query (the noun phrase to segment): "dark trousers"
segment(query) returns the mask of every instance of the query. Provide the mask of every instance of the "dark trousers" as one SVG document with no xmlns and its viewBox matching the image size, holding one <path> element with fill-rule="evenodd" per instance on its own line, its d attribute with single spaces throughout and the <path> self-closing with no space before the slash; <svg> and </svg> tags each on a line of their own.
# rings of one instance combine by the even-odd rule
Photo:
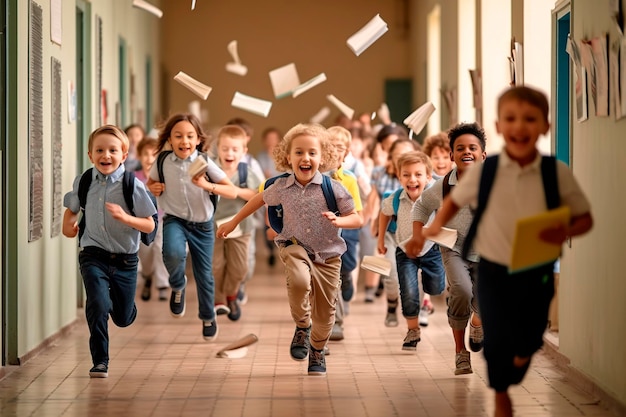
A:
<svg viewBox="0 0 626 417">
<path fill-rule="evenodd" d="M 102 364 L 108 365 L 109 357 L 108 315 L 118 327 L 126 327 L 133 323 L 137 315 L 137 309 L 134 301 L 137 277 L 138 256 L 134 254 L 113 254 L 97 247 L 86 247 L 79 254 L 80 269 L 86 292 L 86 303 L 85 312 L 90 334 L 89 342 L 93 365 Z"/>
<path fill-rule="evenodd" d="M 513 367 L 514 356 L 529 357 L 541 348 L 546 327 L 550 302 L 554 294 L 554 285 L 553 264 L 510 275 L 506 267 L 481 258 L 478 268 L 478 300 L 484 331 L 484 353 L 487 363 L 490 386 L 499 392 L 506 391 L 509 386 L 521 382 L 529 366 L 520 368 Z"/>
</svg>

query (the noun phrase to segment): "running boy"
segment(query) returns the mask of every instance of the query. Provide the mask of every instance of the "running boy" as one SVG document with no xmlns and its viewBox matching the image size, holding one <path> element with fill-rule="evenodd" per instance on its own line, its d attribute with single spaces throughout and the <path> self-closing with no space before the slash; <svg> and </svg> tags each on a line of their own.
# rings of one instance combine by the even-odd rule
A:
<svg viewBox="0 0 626 417">
<path fill-rule="evenodd" d="M 277 168 L 283 171 L 292 170 L 292 174 L 279 178 L 269 187 L 251 199 L 233 219 L 218 228 L 217 236 L 224 239 L 238 224 L 265 204 L 272 206 L 282 205 L 283 228 L 275 239 L 281 259 L 286 269 L 286 280 L 291 313 L 297 327 L 290 348 L 291 357 L 299 362 L 308 358 L 308 375 L 326 375 L 324 348 L 332 330 L 339 284 L 341 261 L 340 256 L 346 251 L 346 244 L 338 233 L 337 228 L 359 228 L 361 220 L 354 207 L 354 203 L 348 191 L 338 182 L 330 180 L 338 214 L 330 211 L 322 188 L 324 180 L 321 173 L 336 165 L 337 156 L 325 128 L 315 124 L 298 124 L 290 129 L 278 146 L 274 155 Z"/>
<path fill-rule="evenodd" d="M 420 309 L 420 295 L 418 283 L 418 270 L 421 269 L 422 283 L 425 293 L 436 295 L 441 293 L 445 286 L 445 276 L 440 253 L 438 246 L 429 240 L 417 257 L 412 259 L 407 256 L 403 247 L 405 242 L 411 238 L 412 228 L 411 210 L 415 202 L 421 195 L 432 178 L 432 168 L 429 157 L 421 151 L 413 151 L 402 154 L 397 161 L 396 171 L 402 187 L 383 200 L 378 223 L 378 250 L 382 255 L 387 253 L 385 234 L 392 216 L 396 217 L 397 228 L 395 233 L 393 233 L 397 273 L 400 289 L 400 297 L 403 315 L 406 319 L 408 330 L 401 350 L 416 350 L 417 344 L 420 340 L 420 329 L 418 320 Z"/>
<path fill-rule="evenodd" d="M 92 132 L 88 141 L 88 156 L 94 167 L 74 180 L 73 189 L 64 196 L 65 211 L 63 221 L 63 234 L 68 237 L 74 237 L 79 233 L 78 214 L 83 209 L 84 228 L 79 238 L 79 245 L 82 249 L 79 255 L 79 263 L 87 298 L 85 312 L 90 333 L 89 342 L 93 365 L 89 372 L 90 378 L 108 378 L 109 352 L 108 317 L 119 327 L 126 327 L 133 323 L 138 312 L 134 301 L 137 279 L 138 251 L 140 243 L 140 232 L 148 233 L 154 230 L 155 224 L 152 215 L 156 213 L 156 209 L 142 182 L 133 180 L 133 216 L 125 202 L 123 190 L 124 162 L 128 156 L 129 140 L 122 130 L 112 125 L 104 125 Z M 83 208 L 79 197 L 79 185 L 84 174 L 92 176 Z"/>
<path fill-rule="evenodd" d="M 478 312 L 478 303 L 476 293 L 478 255 L 473 251 L 468 254 L 468 258 L 464 259 L 461 255 L 464 241 L 473 218 L 472 212 L 468 206 L 464 206 L 446 226 L 457 231 L 457 240 L 453 248 L 440 247 L 448 284 L 448 322 L 452 330 L 456 348 L 455 375 L 472 373 L 470 355 L 465 346 L 465 329 L 470 321 L 470 336 L 469 343 L 471 351 L 478 352 L 482 347 L 482 327 Z M 454 169 L 426 190 L 416 202 L 412 209 L 413 231 L 412 239 L 406 244 L 408 257 L 416 257 L 420 252 L 424 244 L 422 229 L 434 212 L 439 209 L 444 198 L 468 169 L 475 164 L 481 164 L 486 156 L 485 150 L 486 142 L 484 130 L 476 123 L 461 123 L 449 130 L 449 142 L 452 149 L 451 156 L 456 165 Z"/>
<path fill-rule="evenodd" d="M 549 105 L 545 94 L 531 88 L 523 86 L 508 89 L 498 98 L 496 129 L 504 138 L 504 150 L 491 162 L 492 157 L 468 170 L 446 199 L 431 226 L 423 231 L 425 239 L 436 234 L 451 220 L 460 208 L 469 205 L 477 207 L 480 184 L 487 182 L 487 176 L 481 180 L 482 172 L 490 165 L 496 169 L 488 199 L 478 206 L 474 219 L 477 225 L 475 247 L 480 257 L 478 272 L 478 300 L 484 328 L 484 352 L 487 362 L 490 387 L 495 389 L 495 417 L 509 417 L 513 415 L 512 405 L 508 392 L 509 385 L 520 383 L 529 367 L 532 356 L 542 345 L 547 322 L 549 305 L 554 293 L 553 263 L 514 274 L 508 272 L 516 222 L 521 218 L 541 213 L 554 204 L 554 198 L 558 197 L 560 205 L 570 206 L 571 218 L 567 226 L 560 225 L 545 229 L 540 236 L 543 241 L 561 245 L 566 239 L 589 232 L 593 223 L 589 203 L 569 168 L 556 160 L 556 177 L 542 174 L 542 157 L 535 146 L 539 138 L 549 131 Z M 558 193 L 545 192 L 544 179 L 558 188 Z M 471 244 L 473 226 L 466 239 L 465 247 Z M 532 309 L 527 308 L 529 298 L 535 302 Z"/>
</svg>

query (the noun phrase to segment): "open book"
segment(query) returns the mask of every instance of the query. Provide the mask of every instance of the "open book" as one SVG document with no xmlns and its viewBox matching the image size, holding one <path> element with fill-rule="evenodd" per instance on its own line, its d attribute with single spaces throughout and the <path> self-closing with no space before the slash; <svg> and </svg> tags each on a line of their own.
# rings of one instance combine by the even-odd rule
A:
<svg viewBox="0 0 626 417">
<path fill-rule="evenodd" d="M 162 17 L 163 13 L 160 9 L 155 6 L 144 0 L 133 0 L 133 7 L 136 7 L 144 10 L 160 18 Z"/>
<path fill-rule="evenodd" d="M 312 88 L 318 85 L 327 80 L 325 73 L 321 73 L 316 76 L 295 88 L 292 93 L 292 97 L 295 98 Z"/>
<path fill-rule="evenodd" d="M 415 135 L 418 135 L 427 123 L 429 118 L 433 113 L 435 109 L 434 105 L 430 102 L 426 102 L 421 106 L 404 119 L 403 123 L 412 130 Z"/>
<path fill-rule="evenodd" d="M 381 256 L 369 256 L 367 255 L 363 257 L 360 267 L 364 269 L 377 273 L 382 275 L 389 276 L 391 269 L 391 262 L 387 259 Z"/>
<path fill-rule="evenodd" d="M 378 14 L 369 21 L 366 25 L 347 40 L 348 47 L 358 56 L 378 39 L 385 33 L 387 32 L 388 28 L 386 23 Z"/>
<path fill-rule="evenodd" d="M 275 98 L 279 99 L 291 95 L 293 90 L 299 86 L 300 82 L 296 67 L 294 63 L 291 63 L 275 69 L 269 72 L 269 75 Z"/>
<path fill-rule="evenodd" d="M 267 117 L 270 111 L 272 106 L 272 102 L 260 99 L 243 94 L 239 92 L 235 92 L 234 96 L 231 103 L 232 106 L 261 116 L 263 117 Z"/>
<path fill-rule="evenodd" d="M 346 116 L 351 120 L 353 116 L 355 111 L 335 97 L 334 95 L 330 94 L 331 95 L 327 95 L 327 99 L 332 103 Z"/>
<path fill-rule="evenodd" d="M 247 74 L 248 68 L 242 64 L 238 54 L 237 41 L 233 40 L 228 44 L 227 49 L 233 59 L 233 62 L 228 62 L 226 65 L 226 71 L 239 75 L 244 76 Z"/>
<path fill-rule="evenodd" d="M 568 206 L 562 206 L 562 207 L 544 212 L 537 215 L 520 219 L 517 221 L 511 256 L 511 261 L 509 267 L 509 272 L 513 273 L 522 271 L 550 263 L 558 259 L 561 254 L 561 245 L 555 245 L 541 240 L 539 236 L 540 232 L 548 228 L 559 224 L 568 225 L 570 220 L 570 210 Z"/>
<path fill-rule="evenodd" d="M 442 227 L 441 232 L 435 236 L 428 238 L 427 240 L 431 241 L 447 248 L 453 248 L 456 242 L 457 238 L 457 230 L 445 227 Z M 410 239 L 410 238 L 398 244 L 405 253 L 406 251 L 406 244 Z M 427 227 L 424 227 L 425 230 Z"/>
<path fill-rule="evenodd" d="M 182 71 L 174 76 L 174 81 L 175 80 L 184 86 L 204 100 L 206 100 L 212 90 L 212 88 L 200 82 L 188 75 Z"/>
<path fill-rule="evenodd" d="M 203 157 L 198 155 L 190 165 L 189 164 L 188 173 L 191 178 L 195 178 L 199 175 L 206 173 L 208 168 L 208 163 Z"/>
</svg>

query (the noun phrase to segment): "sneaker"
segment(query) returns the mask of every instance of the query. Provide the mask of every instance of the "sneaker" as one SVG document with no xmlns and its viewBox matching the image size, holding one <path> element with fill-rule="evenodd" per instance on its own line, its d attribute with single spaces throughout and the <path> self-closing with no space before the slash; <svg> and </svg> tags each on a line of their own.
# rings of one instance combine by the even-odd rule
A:
<svg viewBox="0 0 626 417">
<path fill-rule="evenodd" d="M 387 312 L 385 320 L 385 326 L 388 327 L 397 327 L 399 323 L 398 324 L 397 313 L 395 312 Z"/>
<path fill-rule="evenodd" d="M 216 304 L 215 307 L 215 314 L 218 315 L 225 315 L 230 313 L 231 311 L 229 307 L 224 304 Z"/>
<path fill-rule="evenodd" d="M 375 288 L 373 287 L 366 287 L 365 290 L 365 296 L 364 301 L 367 303 L 372 303 L 374 302 L 375 294 Z"/>
<path fill-rule="evenodd" d="M 158 288 L 159 292 L 159 300 L 162 301 L 166 301 L 168 298 L 168 287 Z"/>
<path fill-rule="evenodd" d="M 415 329 L 409 329 L 405 338 L 402 346 L 402 350 L 411 351 L 415 351 L 416 349 L 417 343 L 421 340 L 420 335 L 420 329 L 419 328 Z"/>
<path fill-rule="evenodd" d="M 101 364 L 96 365 L 90 369 L 89 374 L 90 378 L 107 378 L 108 376 L 108 366 L 105 364 L 101 363 Z"/>
<path fill-rule="evenodd" d="M 382 295 L 384 291 L 384 284 L 382 278 L 379 283 L 378 287 L 375 292 L 375 296 L 378 297 L 382 296 Z"/>
<path fill-rule="evenodd" d="M 245 288 L 243 284 L 241 284 L 237 294 L 237 298 L 239 301 L 239 305 L 246 305 L 248 301 L 248 297 L 246 291 L 245 293 Z"/>
<path fill-rule="evenodd" d="M 186 276 L 184 281 L 185 285 L 181 290 L 172 290 L 170 298 L 170 309 L 172 316 L 179 318 L 184 316 L 185 312 L 185 289 L 187 281 Z"/>
<path fill-rule="evenodd" d="M 471 368 L 470 354 L 467 350 L 463 350 L 455 355 L 455 375 L 469 374 L 473 373 L 472 366 Z"/>
<path fill-rule="evenodd" d="M 339 341 L 344 339 L 343 329 L 342 328 L 339 324 L 335 323 L 333 326 L 330 336 L 329 340 L 334 341 Z"/>
<path fill-rule="evenodd" d="M 322 376 L 326 375 L 326 370 L 325 355 L 324 350 L 317 350 L 311 347 L 309 351 L 309 356 L 308 375 L 315 376 Z"/>
<path fill-rule="evenodd" d="M 429 317 L 430 313 L 429 310 L 426 306 L 422 306 L 420 310 L 418 319 L 420 327 L 427 327 L 429 323 Z"/>
<path fill-rule="evenodd" d="M 301 361 L 305 360 L 309 352 L 309 348 L 310 344 L 309 340 L 311 327 L 306 328 L 302 328 L 296 327 L 296 329 L 291 343 L 290 350 L 290 354 L 292 358 L 297 361 Z"/>
<path fill-rule="evenodd" d="M 237 298 L 232 299 L 234 300 L 229 300 L 228 303 L 228 307 L 230 311 L 227 316 L 231 321 L 236 321 L 240 319 L 241 315 L 241 309 L 239 305 L 239 302 Z"/>
<path fill-rule="evenodd" d="M 141 293 L 141 299 L 145 301 L 149 300 L 151 296 L 151 285 L 152 281 L 151 278 L 145 278 L 144 282 L 144 286 Z"/>
<path fill-rule="evenodd" d="M 470 349 L 474 352 L 478 352 L 482 349 L 483 345 L 483 329 L 482 325 L 480 326 L 473 326 L 470 321 L 469 344 Z"/>
<path fill-rule="evenodd" d="M 215 319 L 214 319 L 210 321 L 203 321 L 203 328 L 202 332 L 204 339 L 208 341 L 212 341 L 216 338 L 218 334 L 218 330 L 217 323 Z"/>
<path fill-rule="evenodd" d="M 352 280 L 352 277 L 350 273 L 341 274 L 341 293 L 343 301 L 350 301 L 354 294 L 354 288 Z"/>
</svg>

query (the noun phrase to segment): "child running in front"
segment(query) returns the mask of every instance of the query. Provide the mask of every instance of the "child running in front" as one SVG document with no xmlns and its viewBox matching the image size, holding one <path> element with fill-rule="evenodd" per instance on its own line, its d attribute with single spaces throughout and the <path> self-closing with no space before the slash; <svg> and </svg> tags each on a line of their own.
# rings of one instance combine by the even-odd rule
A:
<svg viewBox="0 0 626 417">
<path fill-rule="evenodd" d="M 554 262 L 528 268 L 520 272 L 509 272 L 515 230 L 518 219 L 540 214 L 551 208 L 568 205 L 571 215 L 569 222 L 556 224 L 541 231 L 538 237 L 543 241 L 560 246 L 568 238 L 584 234 L 592 228 L 593 222 L 588 201 L 567 165 L 550 157 L 541 156 L 536 146 L 539 137 L 549 131 L 549 103 L 544 94 L 530 87 L 523 86 L 506 89 L 498 98 L 496 130 L 504 139 L 504 149 L 499 155 L 488 157 L 483 164 L 477 164 L 466 172 L 443 203 L 430 227 L 422 231 L 425 238 L 436 235 L 454 216 L 460 208 L 469 204 L 477 209 L 463 247 L 466 253 L 475 233 L 475 248 L 480 257 L 478 269 L 478 300 L 484 331 L 484 353 L 487 363 L 489 384 L 495 391 L 495 417 L 513 417 L 513 407 L 508 392 L 510 386 L 521 382 L 529 367 L 532 356 L 541 348 L 547 323 L 549 306 L 554 293 Z M 533 300 L 533 307 L 528 309 L 528 300 Z"/>
<path fill-rule="evenodd" d="M 217 231 L 218 238 L 226 238 L 239 223 L 266 204 L 271 207 L 282 205 L 282 229 L 274 239 L 279 249 L 279 255 L 286 271 L 286 282 L 291 314 L 296 326 L 295 333 L 290 346 L 290 356 L 297 361 L 303 361 L 308 357 L 308 375 L 326 375 L 324 348 L 330 336 L 333 325 L 340 278 L 341 256 L 346 250 L 346 245 L 336 229 L 343 228 L 359 228 L 362 221 L 355 209 L 353 200 L 349 193 L 339 182 L 329 179 L 338 212 L 330 211 L 323 189 L 324 179 L 320 171 L 327 171 L 337 165 L 337 154 L 325 128 L 316 124 L 298 124 L 290 129 L 275 150 L 274 156 L 277 168 L 282 171 L 293 171 L 290 175 L 278 178 L 275 182 L 251 199 L 232 220 L 220 226 Z"/>
<path fill-rule="evenodd" d="M 199 317 L 203 324 L 202 333 L 205 340 L 212 341 L 217 337 L 218 331 L 214 308 L 214 278 L 212 272 L 213 249 L 215 240 L 213 218 L 215 208 L 210 194 L 235 199 L 239 193 L 222 170 L 211 160 L 199 152 L 203 148 L 206 136 L 197 117 L 190 114 L 176 114 L 167 121 L 159 136 L 159 157 L 149 173 L 148 188 L 157 198 L 159 208 L 164 211 L 163 224 L 163 259 L 169 274 L 169 283 L 172 290 L 170 298 L 170 309 L 172 316 L 179 318 L 185 315 L 185 290 L 187 283 L 185 272 L 187 245 L 191 256 L 193 273 L 196 283 L 199 308 Z M 191 178 L 190 167 L 198 158 L 202 158 L 206 164 L 206 170 Z M 165 149 L 167 144 L 171 151 Z"/>
<path fill-rule="evenodd" d="M 431 241 L 426 242 L 417 257 L 410 258 L 405 251 L 404 245 L 412 237 L 412 217 L 411 212 L 413 205 L 421 195 L 432 178 L 432 167 L 429 157 L 421 151 L 406 152 L 397 160 L 396 171 L 402 187 L 383 200 L 379 216 L 378 251 L 382 254 L 387 254 L 385 243 L 385 232 L 392 217 L 396 217 L 396 232 L 394 233 L 396 265 L 400 289 L 400 297 L 403 315 L 407 323 L 408 330 L 402 346 L 402 350 L 415 351 L 421 336 L 418 318 L 420 310 L 420 293 L 418 283 L 418 272 L 421 268 L 422 284 L 425 293 L 433 295 L 441 294 L 445 286 L 445 275 L 438 245 Z"/>
</svg>

